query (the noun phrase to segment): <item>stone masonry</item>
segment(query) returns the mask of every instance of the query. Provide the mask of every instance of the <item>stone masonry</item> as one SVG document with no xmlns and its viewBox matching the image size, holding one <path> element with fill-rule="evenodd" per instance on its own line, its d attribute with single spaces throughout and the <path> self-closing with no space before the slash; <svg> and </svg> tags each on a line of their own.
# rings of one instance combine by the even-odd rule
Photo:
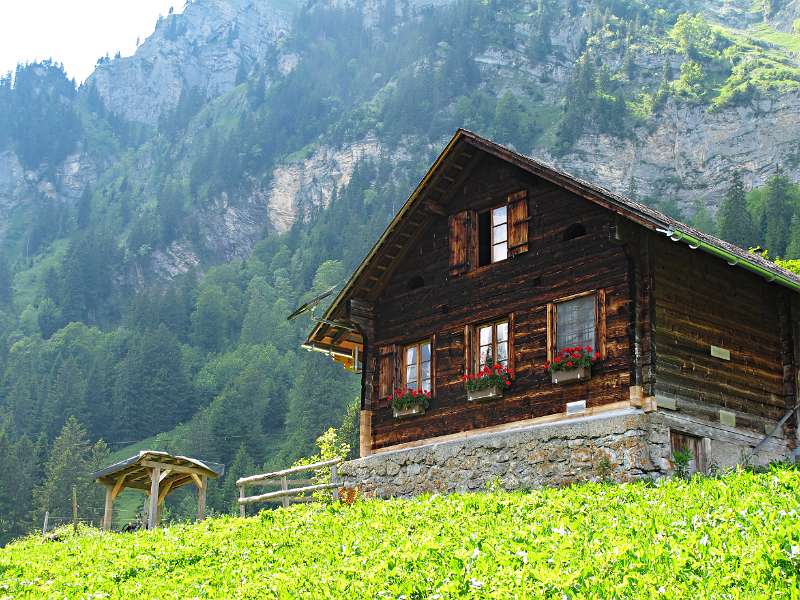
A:
<svg viewBox="0 0 800 600">
<path fill-rule="evenodd" d="M 383 497 L 408 497 L 427 492 L 442 493 L 477 491 L 494 484 L 509 490 L 561 485 L 590 480 L 612 480 L 620 482 L 642 479 L 655 479 L 671 472 L 670 426 L 674 426 L 667 414 L 643 412 L 630 407 L 604 415 L 587 416 L 554 423 L 531 424 L 504 431 L 473 434 L 466 438 L 431 443 L 416 447 L 383 452 L 345 463 L 340 470 L 347 483 L 359 485 L 365 493 Z M 758 442 L 755 436 L 752 441 L 745 440 L 729 458 L 722 457 L 714 463 L 721 466 L 734 465 L 748 447 Z M 767 444 L 760 463 L 784 457 L 785 445 Z"/>
</svg>

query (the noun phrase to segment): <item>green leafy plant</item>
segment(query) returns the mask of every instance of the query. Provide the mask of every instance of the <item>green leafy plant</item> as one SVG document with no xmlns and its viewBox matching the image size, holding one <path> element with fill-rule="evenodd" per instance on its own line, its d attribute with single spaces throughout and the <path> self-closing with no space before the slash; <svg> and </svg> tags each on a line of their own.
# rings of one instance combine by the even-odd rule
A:
<svg viewBox="0 0 800 600">
<path fill-rule="evenodd" d="M 677 450 L 672 453 L 672 460 L 676 473 L 679 477 L 686 478 L 690 475 L 690 464 L 694 457 L 692 452 L 687 449 L 683 450 Z"/>
<path fill-rule="evenodd" d="M 497 363 L 492 366 L 484 366 L 479 372 L 472 374 L 465 374 L 462 378 L 465 384 L 467 391 L 474 391 L 489 388 L 494 386 L 500 389 L 504 389 L 512 384 L 514 376 L 513 371 L 505 366 Z"/>
<path fill-rule="evenodd" d="M 396 410 L 401 410 L 419 406 L 423 408 L 428 408 L 431 397 L 431 392 L 418 389 L 406 388 L 396 389 L 390 399 L 391 405 Z"/>
<path fill-rule="evenodd" d="M 581 368 L 588 368 L 602 357 L 600 352 L 593 352 L 592 346 L 581 347 L 577 346 L 565 348 L 558 352 L 553 360 L 545 363 L 544 368 L 552 373 L 557 371 L 570 370 Z"/>
</svg>

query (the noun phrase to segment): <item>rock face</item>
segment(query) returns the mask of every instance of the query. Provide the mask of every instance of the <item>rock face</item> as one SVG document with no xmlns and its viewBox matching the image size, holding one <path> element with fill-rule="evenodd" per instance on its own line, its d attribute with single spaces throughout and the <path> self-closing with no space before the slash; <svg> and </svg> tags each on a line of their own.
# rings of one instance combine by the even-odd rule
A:
<svg viewBox="0 0 800 600">
<path fill-rule="evenodd" d="M 735 432 L 720 440 L 715 427 L 700 423 L 689 423 L 666 412 L 646 414 L 634 409 L 622 409 L 606 416 L 600 415 L 556 423 L 529 425 L 506 431 L 480 434 L 470 437 L 381 453 L 345 463 L 340 470 L 347 484 L 360 486 L 366 494 L 382 497 L 408 497 L 428 492 L 441 493 L 477 491 L 494 484 L 506 489 L 525 489 L 551 485 L 565 485 L 582 481 L 611 480 L 621 482 L 662 477 L 672 472 L 670 438 L 670 428 L 707 438 L 710 451 L 709 464 L 720 468 L 737 464 L 743 455 L 761 440 L 759 436 Z M 785 441 L 763 445 L 753 462 L 763 464 L 790 456 Z"/>
<path fill-rule="evenodd" d="M 640 195 L 655 198 L 679 198 L 690 215 L 694 203 L 698 201 L 715 210 L 729 185 L 732 170 L 741 169 L 746 187 L 763 186 L 779 164 L 794 181 L 800 179 L 800 118 L 800 93 L 788 93 L 774 99 L 765 99 L 748 106 L 731 107 L 717 112 L 710 112 L 704 107 L 669 103 L 654 129 L 640 129 L 633 138 L 619 138 L 606 135 L 586 135 L 575 145 L 582 150 L 558 159 L 547 158 L 566 169 L 621 193 L 627 193 L 632 178 Z"/>
<path fill-rule="evenodd" d="M 120 58 L 99 66 L 87 82 L 94 85 L 110 111 L 131 121 L 154 125 L 162 113 L 175 107 L 182 94 L 197 89 L 206 100 L 217 97 L 233 88 L 240 69 L 246 74 L 255 63 L 269 64 L 278 58 L 277 46 L 288 31 L 291 13 L 275 1 L 235 0 L 204 0 L 190 3 L 183 13 L 170 15 L 160 19 L 153 34 L 147 38 L 132 57 Z"/>
</svg>

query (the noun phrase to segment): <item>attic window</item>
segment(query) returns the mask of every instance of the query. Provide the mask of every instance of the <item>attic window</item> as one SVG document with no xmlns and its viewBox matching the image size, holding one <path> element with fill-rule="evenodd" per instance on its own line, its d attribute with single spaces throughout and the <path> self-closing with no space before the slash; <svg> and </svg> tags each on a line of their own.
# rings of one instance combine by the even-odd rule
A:
<svg viewBox="0 0 800 600">
<path fill-rule="evenodd" d="M 505 260 L 508 256 L 508 230 L 507 205 L 500 206 L 484 212 L 478 215 L 478 249 L 479 267 Z"/>
<path fill-rule="evenodd" d="M 425 283 L 423 278 L 418 275 L 412 277 L 407 283 L 407 291 L 412 291 L 424 287 Z"/>
<path fill-rule="evenodd" d="M 575 223 L 571 225 L 564 231 L 563 238 L 564 241 L 569 241 L 586 235 L 587 231 L 584 225 L 580 223 Z"/>
</svg>

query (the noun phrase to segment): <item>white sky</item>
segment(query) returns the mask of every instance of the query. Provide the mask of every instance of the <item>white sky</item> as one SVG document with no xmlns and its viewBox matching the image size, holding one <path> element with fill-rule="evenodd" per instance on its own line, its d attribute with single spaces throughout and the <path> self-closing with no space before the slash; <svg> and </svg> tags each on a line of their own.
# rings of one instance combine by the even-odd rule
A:
<svg viewBox="0 0 800 600">
<path fill-rule="evenodd" d="M 184 0 L 0 0 L 0 75 L 13 70 L 18 63 L 51 58 L 64 64 L 65 70 L 80 83 L 91 73 L 98 58 L 108 53 L 112 58 L 118 49 L 125 56 L 134 53 L 137 36 L 143 41 L 154 29 L 159 14 L 166 15 L 172 5 L 177 13 L 183 9 Z"/>
</svg>

